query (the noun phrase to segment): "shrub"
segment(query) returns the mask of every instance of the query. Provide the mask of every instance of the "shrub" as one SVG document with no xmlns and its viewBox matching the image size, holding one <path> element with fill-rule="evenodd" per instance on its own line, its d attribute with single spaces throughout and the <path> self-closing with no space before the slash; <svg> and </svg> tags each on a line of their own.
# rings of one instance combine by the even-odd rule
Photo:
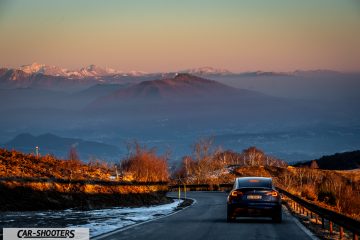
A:
<svg viewBox="0 0 360 240">
<path fill-rule="evenodd" d="M 317 196 L 315 190 L 315 186 L 313 185 L 306 184 L 305 186 L 304 184 L 301 194 L 301 196 L 307 199 L 312 201 L 316 200 Z"/>
<path fill-rule="evenodd" d="M 149 150 L 144 147 L 141 147 L 136 141 L 131 147 L 130 152 L 128 157 L 122 160 L 120 167 L 123 177 L 137 181 L 145 182 L 149 182 L 168 181 L 169 176 L 167 160 L 167 156 L 157 156 L 154 149 Z"/>
<path fill-rule="evenodd" d="M 332 192 L 327 190 L 320 189 L 318 193 L 318 200 L 332 206 L 335 206 L 336 204 L 336 198 L 335 193 Z"/>
</svg>

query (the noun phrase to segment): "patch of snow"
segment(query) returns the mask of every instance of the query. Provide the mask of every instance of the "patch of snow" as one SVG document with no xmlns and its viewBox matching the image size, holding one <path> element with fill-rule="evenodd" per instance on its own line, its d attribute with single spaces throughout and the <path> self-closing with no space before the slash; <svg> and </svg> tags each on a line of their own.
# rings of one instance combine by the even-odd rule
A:
<svg viewBox="0 0 360 240">
<path fill-rule="evenodd" d="M 40 211 L 18 212 L 3 212 L 0 216 L 0 226 L 5 227 L 82 227 L 89 228 L 91 237 L 95 236 L 138 223 L 158 218 L 162 216 L 170 214 L 174 212 L 176 208 L 183 200 L 175 199 L 172 203 L 161 205 L 146 207 L 139 207 L 135 208 L 125 207 L 119 207 L 86 211 L 83 211 L 75 209 L 70 209 L 59 211 Z"/>
<path fill-rule="evenodd" d="M 98 210 L 94 210 L 89 212 L 89 223 L 85 224 L 77 225 L 70 227 L 84 227 L 90 229 L 90 236 L 92 237 L 112 231 L 116 229 L 122 228 L 136 223 L 146 221 L 157 218 L 163 215 L 167 215 L 173 212 L 175 209 L 183 200 L 176 199 L 173 203 L 157 206 L 134 208 L 115 208 Z M 99 217 L 103 221 L 98 221 Z"/>
</svg>

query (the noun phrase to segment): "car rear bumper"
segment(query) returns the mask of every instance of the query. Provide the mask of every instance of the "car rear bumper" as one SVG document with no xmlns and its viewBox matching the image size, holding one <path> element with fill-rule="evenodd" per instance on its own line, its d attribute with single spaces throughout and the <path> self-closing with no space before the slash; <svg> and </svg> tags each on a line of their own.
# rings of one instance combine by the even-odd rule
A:
<svg viewBox="0 0 360 240">
<path fill-rule="evenodd" d="M 230 211 L 232 215 L 241 216 L 273 216 L 277 213 L 281 212 L 281 203 L 275 202 L 263 202 L 261 203 L 228 203 L 228 211 Z"/>
</svg>

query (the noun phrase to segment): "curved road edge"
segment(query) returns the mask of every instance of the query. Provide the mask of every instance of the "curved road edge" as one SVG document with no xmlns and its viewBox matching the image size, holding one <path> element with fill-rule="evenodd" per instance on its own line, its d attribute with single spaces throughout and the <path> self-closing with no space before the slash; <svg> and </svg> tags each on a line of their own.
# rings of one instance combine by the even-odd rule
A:
<svg viewBox="0 0 360 240">
<path fill-rule="evenodd" d="M 187 198 L 185 199 L 192 200 L 192 203 L 189 205 L 180 209 L 176 210 L 173 212 L 169 214 L 148 220 L 130 225 L 129 225 L 125 227 L 116 229 L 109 232 L 105 233 L 92 237 L 89 237 L 93 240 L 99 240 L 120 232 L 133 228 L 137 226 L 143 225 L 143 224 L 147 223 L 164 218 L 174 215 L 190 207 L 191 207 L 197 203 L 196 199 L 191 198 Z M 180 198 L 180 199 L 185 200 L 184 198 Z M 175 199 L 179 199 L 177 198 L 172 198 Z"/>
<path fill-rule="evenodd" d="M 288 214 L 293 217 L 292 218 L 293 222 L 306 234 L 313 240 L 320 240 L 315 234 L 298 220 L 297 217 L 292 214 L 289 210 L 286 205 L 283 205 L 283 209 L 286 209 L 287 214 Z"/>
</svg>

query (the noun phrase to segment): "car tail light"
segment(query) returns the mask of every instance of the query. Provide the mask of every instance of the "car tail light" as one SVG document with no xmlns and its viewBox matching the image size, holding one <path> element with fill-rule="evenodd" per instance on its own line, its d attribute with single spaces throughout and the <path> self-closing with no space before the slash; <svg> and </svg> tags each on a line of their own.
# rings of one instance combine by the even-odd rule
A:
<svg viewBox="0 0 360 240">
<path fill-rule="evenodd" d="M 233 197 L 235 197 L 243 195 L 243 193 L 239 191 L 233 191 L 229 194 Z"/>
<path fill-rule="evenodd" d="M 274 191 L 272 191 L 267 193 L 265 194 L 268 195 L 269 195 L 273 197 L 278 197 L 279 196 L 278 192 Z"/>
</svg>

